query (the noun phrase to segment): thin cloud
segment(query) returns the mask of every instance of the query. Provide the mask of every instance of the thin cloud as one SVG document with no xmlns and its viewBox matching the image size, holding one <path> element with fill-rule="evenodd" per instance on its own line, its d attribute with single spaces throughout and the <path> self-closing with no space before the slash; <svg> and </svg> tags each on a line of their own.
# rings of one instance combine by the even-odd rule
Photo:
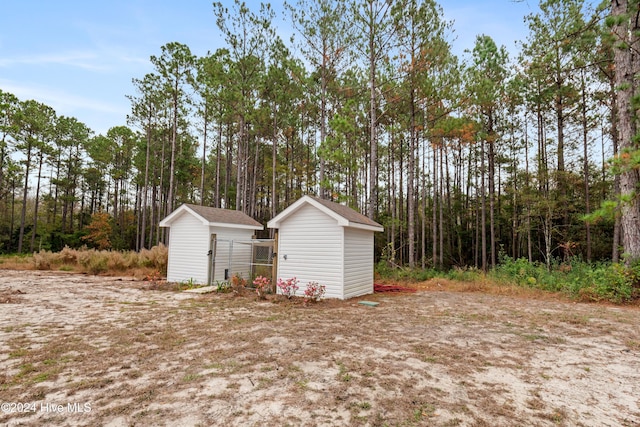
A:
<svg viewBox="0 0 640 427">
<path fill-rule="evenodd" d="M 73 67 L 93 71 L 104 71 L 109 68 L 96 63 L 100 59 L 98 55 L 92 52 L 64 52 L 62 53 L 50 53 L 31 55 L 24 55 L 11 58 L 0 58 L 0 67 L 9 67 L 19 65 L 28 65 L 41 66 L 54 64 Z"/>
<path fill-rule="evenodd" d="M 70 115 L 77 111 L 90 110 L 97 112 L 109 114 L 121 114 L 123 110 L 122 105 L 118 105 L 106 102 L 98 101 L 92 98 L 76 95 L 65 91 L 37 85 L 25 85 L 17 84 L 11 81 L 4 80 L 0 80 L 0 87 L 2 90 L 13 94 L 22 100 L 33 99 L 50 106 L 59 114 Z"/>
</svg>

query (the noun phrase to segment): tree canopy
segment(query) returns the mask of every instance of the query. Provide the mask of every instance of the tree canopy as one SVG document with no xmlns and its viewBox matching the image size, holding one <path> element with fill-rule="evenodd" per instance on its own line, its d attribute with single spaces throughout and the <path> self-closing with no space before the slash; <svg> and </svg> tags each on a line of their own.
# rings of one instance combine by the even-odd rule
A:
<svg viewBox="0 0 640 427">
<path fill-rule="evenodd" d="M 443 21 L 441 8 L 434 0 L 299 1 L 284 8 L 294 33 L 294 41 L 282 40 L 274 24 L 275 12 L 268 3 L 253 7 L 237 0 L 230 9 L 214 2 L 211 16 L 227 46 L 197 58 L 186 45 L 170 41 L 149 58 L 154 70 L 145 76 L 132 76 L 136 93 L 126 94 L 132 107 L 126 124 L 116 124 L 104 135 L 97 135 L 76 119 L 57 115 L 51 107 L 0 90 L 0 252 L 19 252 L 93 244 L 121 249 L 141 249 L 167 240 L 157 222 L 183 201 L 240 210 L 265 223 L 304 193 L 350 204 L 383 225 L 386 231 L 376 238 L 377 255 L 394 264 L 440 267 L 467 266 L 490 268 L 504 256 L 547 262 L 578 255 L 588 260 L 616 259 L 621 244 L 629 257 L 640 258 L 638 208 L 637 63 L 637 0 L 618 1 L 598 8 L 583 0 L 544 0 L 538 13 L 526 17 L 530 35 L 511 56 L 487 34 L 478 34 L 474 48 L 460 59 L 452 51 L 455 23 Z"/>
</svg>

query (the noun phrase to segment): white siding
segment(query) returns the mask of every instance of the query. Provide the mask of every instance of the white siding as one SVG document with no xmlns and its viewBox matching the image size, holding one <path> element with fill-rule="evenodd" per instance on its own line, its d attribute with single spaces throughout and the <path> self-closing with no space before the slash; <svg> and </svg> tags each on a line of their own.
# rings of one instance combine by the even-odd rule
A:
<svg viewBox="0 0 640 427">
<path fill-rule="evenodd" d="M 344 299 L 373 293 L 374 270 L 373 259 L 374 259 L 373 248 L 374 243 L 373 232 L 351 228 L 345 228 L 345 239 L 344 262 L 345 277 L 344 284 Z"/>
<path fill-rule="evenodd" d="M 307 203 L 280 225 L 278 239 L 279 244 L 278 253 L 278 271 L 277 278 L 288 279 L 294 277 L 298 278 L 300 288 L 297 295 L 302 295 L 306 286 L 309 282 L 314 281 L 326 286 L 325 298 L 344 298 L 343 291 L 343 227 L 337 225 L 336 221 Z"/>
<path fill-rule="evenodd" d="M 191 280 L 199 284 L 207 284 L 209 275 L 210 261 L 208 254 L 210 247 L 210 234 L 216 234 L 217 238 L 224 241 L 218 242 L 215 271 L 211 282 L 224 281 L 225 269 L 229 269 L 229 277 L 236 273 L 248 279 L 250 272 L 250 265 L 251 249 L 249 245 L 234 244 L 233 257 L 233 265 L 229 266 L 229 243 L 235 240 L 249 241 L 255 231 L 249 230 L 220 227 L 210 227 L 189 213 L 184 213 L 173 221 L 170 228 L 167 280 L 174 282 L 183 282 Z"/>
<path fill-rule="evenodd" d="M 208 251 L 209 247 L 207 229 L 199 220 L 189 214 L 183 214 L 172 223 L 170 229 L 167 275 L 167 280 L 171 282 L 182 282 L 192 280 L 197 283 L 203 284 L 207 282 Z"/>
</svg>

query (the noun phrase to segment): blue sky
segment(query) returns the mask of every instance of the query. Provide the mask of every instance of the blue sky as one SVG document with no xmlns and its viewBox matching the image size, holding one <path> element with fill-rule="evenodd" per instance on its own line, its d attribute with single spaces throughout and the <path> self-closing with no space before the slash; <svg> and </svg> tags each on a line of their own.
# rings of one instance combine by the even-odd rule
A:
<svg viewBox="0 0 640 427">
<path fill-rule="evenodd" d="M 61 0 L 2 0 L 2 12 L 0 16 L 0 89 L 12 93 L 22 100 L 34 99 L 53 107 L 59 115 L 73 116 L 86 124 L 97 133 L 104 133 L 111 127 L 126 124 L 126 116 L 131 106 L 126 96 L 134 94 L 131 78 L 140 78 L 153 70 L 148 57 L 160 54 L 160 47 L 169 42 L 175 41 L 187 44 L 195 55 L 202 56 L 224 44 L 216 27 L 211 0 L 87 0 L 83 1 Z M 515 41 L 524 39 L 528 32 L 523 20 L 524 16 L 537 10 L 537 1 L 531 0 L 440 0 L 446 19 L 454 21 L 454 49 L 460 56 L 465 49 L 472 49 L 476 34 L 488 34 L 511 51 L 515 51 Z M 279 13 L 275 24 L 283 35 L 291 32 L 282 14 L 281 1 L 273 1 L 272 5 Z M 258 8 L 258 2 L 246 1 L 247 5 Z"/>
</svg>

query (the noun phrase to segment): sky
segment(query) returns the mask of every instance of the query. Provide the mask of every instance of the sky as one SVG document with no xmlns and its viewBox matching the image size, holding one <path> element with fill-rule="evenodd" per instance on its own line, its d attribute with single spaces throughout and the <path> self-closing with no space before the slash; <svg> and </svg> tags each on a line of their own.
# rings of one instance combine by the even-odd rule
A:
<svg viewBox="0 0 640 427">
<path fill-rule="evenodd" d="M 0 89 L 15 95 L 21 100 L 34 99 L 52 107 L 58 114 L 77 118 L 97 134 L 106 133 L 109 128 L 126 124 L 126 117 L 130 110 L 130 103 L 126 96 L 136 94 L 131 80 L 154 71 L 149 56 L 160 54 L 162 46 L 170 42 L 179 42 L 188 46 L 194 55 L 203 56 L 225 45 L 216 26 L 212 0 L 0 0 Z M 440 0 L 446 21 L 453 21 L 453 50 L 462 58 L 466 49 L 472 49 L 477 35 L 485 33 L 512 52 L 517 52 L 516 41 L 525 41 L 528 31 L 523 17 L 537 11 L 537 0 Z M 274 23 L 283 39 L 288 40 L 292 27 L 283 13 L 282 0 L 270 2 L 278 14 Z M 260 3 L 249 0 L 246 5 L 257 10 Z M 233 0 L 222 0 L 223 4 L 232 5 Z"/>
</svg>

